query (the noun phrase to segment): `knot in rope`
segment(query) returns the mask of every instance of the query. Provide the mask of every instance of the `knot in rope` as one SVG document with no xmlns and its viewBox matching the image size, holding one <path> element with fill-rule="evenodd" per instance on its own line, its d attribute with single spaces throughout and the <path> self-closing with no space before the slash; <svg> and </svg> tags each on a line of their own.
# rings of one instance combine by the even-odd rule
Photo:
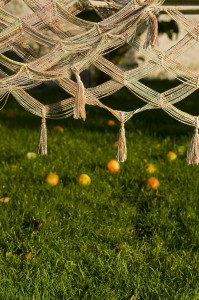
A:
<svg viewBox="0 0 199 300">
<path fill-rule="evenodd" d="M 118 4 L 113 2 L 109 0 L 104 0 L 104 2 L 110 7 L 108 8 L 119 9 L 123 7 L 122 4 Z"/>
<path fill-rule="evenodd" d="M 99 35 L 100 33 L 101 35 L 102 31 L 100 27 L 99 23 L 96 23 L 95 25 Z"/>
<path fill-rule="evenodd" d="M 199 75 L 198 78 L 196 80 L 196 88 L 199 88 Z"/>
<path fill-rule="evenodd" d="M 163 4 L 165 0 L 135 0 L 135 4 L 136 3 L 140 6 L 142 6 L 154 4 L 154 7 L 158 6 L 156 5 L 161 5 Z"/>
<path fill-rule="evenodd" d="M 195 128 L 195 132 L 198 133 L 199 127 L 199 116 L 196 117 Z"/>
<path fill-rule="evenodd" d="M 162 94 L 160 94 L 160 105 L 163 110 L 164 108 L 164 103 Z"/>
<path fill-rule="evenodd" d="M 89 1 L 83 0 L 79 0 L 79 6 L 84 9 L 87 9 L 89 6 Z"/>
<path fill-rule="evenodd" d="M 42 123 L 46 123 L 46 108 L 44 105 L 42 108 Z"/>
<path fill-rule="evenodd" d="M 80 76 L 80 72 L 77 68 L 76 66 L 71 66 L 71 69 L 75 76 L 79 79 L 81 79 Z"/>
<path fill-rule="evenodd" d="M 163 66 L 165 61 L 165 53 L 162 53 L 161 57 L 160 55 L 160 65 Z"/>
<path fill-rule="evenodd" d="M 196 40 L 199 41 L 199 25 L 196 25 L 196 28 L 195 28 L 197 32 Z"/>
<path fill-rule="evenodd" d="M 155 1 L 153 0 L 135 0 L 136 3 L 140 6 L 142 6 L 150 4 Z"/>
</svg>

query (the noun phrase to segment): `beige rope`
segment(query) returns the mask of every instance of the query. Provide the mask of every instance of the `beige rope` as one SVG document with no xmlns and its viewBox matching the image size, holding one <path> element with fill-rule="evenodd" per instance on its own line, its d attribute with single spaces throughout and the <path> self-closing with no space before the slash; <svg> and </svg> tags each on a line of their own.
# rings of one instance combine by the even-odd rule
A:
<svg viewBox="0 0 199 300">
<path fill-rule="evenodd" d="M 0 70 L 0 101 L 6 98 L 10 92 L 23 107 L 35 115 L 42 117 L 41 132 L 39 150 L 40 154 L 47 154 L 47 139 L 46 118 L 65 118 L 72 115 L 77 119 L 86 119 L 85 105 L 97 106 L 107 110 L 118 119 L 121 124 L 119 136 L 117 158 L 120 161 L 125 161 L 127 154 L 124 124 L 135 114 L 148 109 L 162 109 L 171 116 L 183 123 L 196 127 L 196 116 L 191 115 L 176 108 L 175 104 L 192 94 L 199 86 L 199 73 L 189 69 L 178 62 L 178 56 L 187 51 L 187 49 L 199 42 L 199 26 L 186 17 L 176 9 L 167 9 L 166 13 L 178 23 L 184 26 L 187 33 L 181 40 L 165 52 L 160 51 L 158 47 L 158 28 L 157 15 L 163 7 L 163 0 L 121 0 L 119 4 L 115 1 L 92 1 L 64 0 L 23 0 L 31 8 L 32 13 L 21 18 L 16 17 L 1 8 L 0 13 L 0 63 L 11 72 L 12 76 Z M 127 71 L 122 70 L 105 58 L 106 54 L 126 44 L 127 43 L 146 57 L 148 62 L 140 67 Z M 28 89 L 50 80 L 53 80 L 63 89 L 71 95 L 68 99 L 44 106 L 41 102 L 29 95 Z M 144 101 L 144 105 L 134 111 L 124 112 L 113 109 L 99 100 L 113 94 L 124 86 L 137 96 Z M 144 78 L 157 70 L 160 65 L 182 82 L 176 87 L 162 93 L 158 93 L 141 83 L 140 79 Z M 90 67 L 92 64 L 110 77 L 108 81 L 96 87 L 85 89 L 80 73 Z M 80 19 L 77 15 L 87 7 L 94 9 L 103 20 L 97 23 Z M 192 163 L 198 163 L 197 149 L 198 133 L 195 133 L 188 155 L 188 161 Z M 41 45 L 45 46 L 48 50 L 46 54 L 40 57 L 33 51 L 28 43 L 30 39 Z M 23 59 L 23 63 L 11 60 L 4 55 L 8 50 L 12 50 Z M 145 29 L 149 31 L 146 39 L 142 39 L 136 33 Z M 70 79 L 72 70 L 76 78 L 76 83 Z M 47 30 L 52 32 L 51 36 L 46 35 Z"/>
</svg>

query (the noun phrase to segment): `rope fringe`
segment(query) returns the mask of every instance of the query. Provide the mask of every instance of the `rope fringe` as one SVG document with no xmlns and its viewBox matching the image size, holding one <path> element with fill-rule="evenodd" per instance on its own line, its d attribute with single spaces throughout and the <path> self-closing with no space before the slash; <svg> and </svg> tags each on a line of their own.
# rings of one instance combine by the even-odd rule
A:
<svg viewBox="0 0 199 300">
<path fill-rule="evenodd" d="M 125 162 L 127 158 L 127 150 L 126 143 L 125 130 L 124 123 L 121 123 L 121 127 L 119 133 L 118 146 L 116 156 L 116 160 L 119 162 Z"/>
<path fill-rule="evenodd" d="M 75 103 L 73 113 L 74 111 L 74 118 L 77 119 L 83 119 L 85 122 L 86 117 L 86 113 L 85 106 L 86 103 L 85 98 L 85 88 L 83 83 L 81 79 L 79 70 L 75 67 L 71 69 L 72 70 L 76 77 L 77 85 L 77 93 L 75 99 Z"/>
<path fill-rule="evenodd" d="M 191 141 L 190 147 L 189 147 L 187 155 L 188 164 L 191 165 L 198 165 L 199 163 L 199 132 L 198 134 L 199 126 L 199 117 L 197 117 L 196 122 L 195 132 Z"/>
<path fill-rule="evenodd" d="M 41 128 L 40 141 L 38 149 L 38 153 L 41 155 L 47 155 L 47 135 L 46 118 L 46 108 L 44 105 L 42 108 L 42 121 Z"/>
</svg>

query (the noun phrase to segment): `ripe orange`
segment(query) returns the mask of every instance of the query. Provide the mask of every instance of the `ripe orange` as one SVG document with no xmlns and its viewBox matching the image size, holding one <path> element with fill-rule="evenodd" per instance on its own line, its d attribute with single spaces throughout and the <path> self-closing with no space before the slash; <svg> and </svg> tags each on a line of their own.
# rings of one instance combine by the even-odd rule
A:
<svg viewBox="0 0 199 300">
<path fill-rule="evenodd" d="M 186 147 L 184 145 L 180 145 L 179 147 L 178 145 L 177 151 L 178 149 L 178 154 L 182 156 L 183 155 L 184 155 L 186 151 Z"/>
<path fill-rule="evenodd" d="M 115 126 L 116 124 L 114 120 L 108 120 L 107 123 L 108 126 Z"/>
<path fill-rule="evenodd" d="M 177 154 L 173 151 L 169 151 L 167 154 L 167 157 L 169 161 L 173 161 L 177 158 Z"/>
<path fill-rule="evenodd" d="M 120 165 L 118 161 L 114 160 L 110 160 L 106 165 L 107 170 L 111 173 L 116 173 L 120 171 Z"/>
<path fill-rule="evenodd" d="M 81 174 L 77 179 L 78 183 L 83 186 L 87 186 L 91 184 L 91 178 L 86 174 Z"/>
<path fill-rule="evenodd" d="M 33 152 L 28 152 L 26 155 L 28 159 L 31 159 L 29 160 L 37 158 L 37 154 Z"/>
<path fill-rule="evenodd" d="M 118 148 L 118 141 L 116 141 L 115 143 L 114 141 L 113 148 L 116 149 Z"/>
<path fill-rule="evenodd" d="M 10 119 L 14 119 L 14 118 L 16 115 L 17 114 L 13 111 L 8 111 L 6 114 L 6 118 L 12 120 Z"/>
<path fill-rule="evenodd" d="M 16 171 L 17 169 L 17 165 L 13 164 L 12 165 L 11 163 L 10 168 L 12 171 Z"/>
<path fill-rule="evenodd" d="M 151 178 L 148 178 L 146 182 L 146 186 L 148 189 L 152 189 L 157 190 L 160 185 L 160 183 L 158 179 L 154 177 L 149 177 Z"/>
<path fill-rule="evenodd" d="M 153 144 L 153 148 L 157 150 L 159 150 L 161 148 L 161 144 L 157 143 L 155 144 Z"/>
<path fill-rule="evenodd" d="M 64 132 L 64 128 L 58 125 L 52 128 L 54 129 L 52 131 L 55 133 L 63 133 Z"/>
<path fill-rule="evenodd" d="M 150 174 L 152 174 L 156 172 L 157 170 L 156 166 L 154 164 L 150 163 L 146 165 L 146 172 Z"/>
<path fill-rule="evenodd" d="M 58 184 L 59 180 L 59 176 L 55 173 L 50 172 L 45 178 L 45 180 L 48 184 L 52 186 L 56 186 Z"/>
</svg>

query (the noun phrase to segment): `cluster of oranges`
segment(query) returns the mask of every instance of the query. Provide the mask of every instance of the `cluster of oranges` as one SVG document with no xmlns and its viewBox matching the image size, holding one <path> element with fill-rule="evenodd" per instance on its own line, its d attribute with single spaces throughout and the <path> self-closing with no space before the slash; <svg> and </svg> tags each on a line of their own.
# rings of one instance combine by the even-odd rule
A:
<svg viewBox="0 0 199 300">
<path fill-rule="evenodd" d="M 106 165 L 106 169 L 111 173 L 116 173 L 120 171 L 120 164 L 115 160 L 110 160 Z M 56 173 L 50 172 L 45 178 L 46 183 L 47 183 L 52 186 L 56 186 L 59 182 L 59 177 Z M 91 184 L 91 179 L 89 175 L 85 174 L 81 174 L 77 179 L 77 181 L 80 185 L 85 186 L 87 186 Z"/>
<path fill-rule="evenodd" d="M 146 181 L 146 187 L 149 189 L 157 190 L 159 188 L 160 184 L 159 180 L 155 177 L 149 177 Z M 157 168 L 155 164 L 151 163 L 148 163 L 145 169 L 148 174 L 155 174 L 153 173 L 157 172 Z M 177 153 L 174 151 L 168 151 L 166 156 L 168 160 L 169 161 L 171 162 L 177 159 Z M 185 150 L 184 147 L 185 146 L 180 146 L 180 150 L 181 152 Z M 157 150 L 160 144 L 158 144 L 154 146 Z"/>
<path fill-rule="evenodd" d="M 147 189 L 158 190 L 159 186 L 160 186 L 160 182 L 156 177 L 152 176 L 146 180 L 145 184 Z M 118 173 L 120 170 L 120 163 L 115 160 L 110 160 L 106 165 L 106 169 L 111 173 Z M 45 178 L 45 182 L 52 186 L 56 186 L 59 182 L 59 177 L 56 173 L 50 172 Z M 85 174 L 82 174 L 78 176 L 77 181 L 79 185 L 83 186 L 87 186 L 91 184 L 91 179 L 89 175 Z M 147 174 L 152 175 L 156 172 L 157 172 L 157 168 L 155 164 L 151 163 L 149 163 L 145 166 L 145 170 Z M 167 156 L 168 161 L 172 161 L 176 160 L 177 156 L 176 152 L 174 151 L 168 151 Z M 57 132 L 59 132 L 63 133 L 64 129 L 60 126 L 55 126 L 53 130 L 53 132 L 59 133 Z M 106 125 L 114 127 L 116 124 L 114 120 L 108 120 Z M 155 144 L 153 149 L 158 149 L 160 148 L 160 144 Z M 179 154 L 183 151 L 184 153 L 184 146 L 180 146 L 179 153 Z M 117 149 L 117 142 L 112 146 Z M 30 153 L 29 156 L 31 155 L 31 159 L 32 157 L 32 153 Z"/>
</svg>

